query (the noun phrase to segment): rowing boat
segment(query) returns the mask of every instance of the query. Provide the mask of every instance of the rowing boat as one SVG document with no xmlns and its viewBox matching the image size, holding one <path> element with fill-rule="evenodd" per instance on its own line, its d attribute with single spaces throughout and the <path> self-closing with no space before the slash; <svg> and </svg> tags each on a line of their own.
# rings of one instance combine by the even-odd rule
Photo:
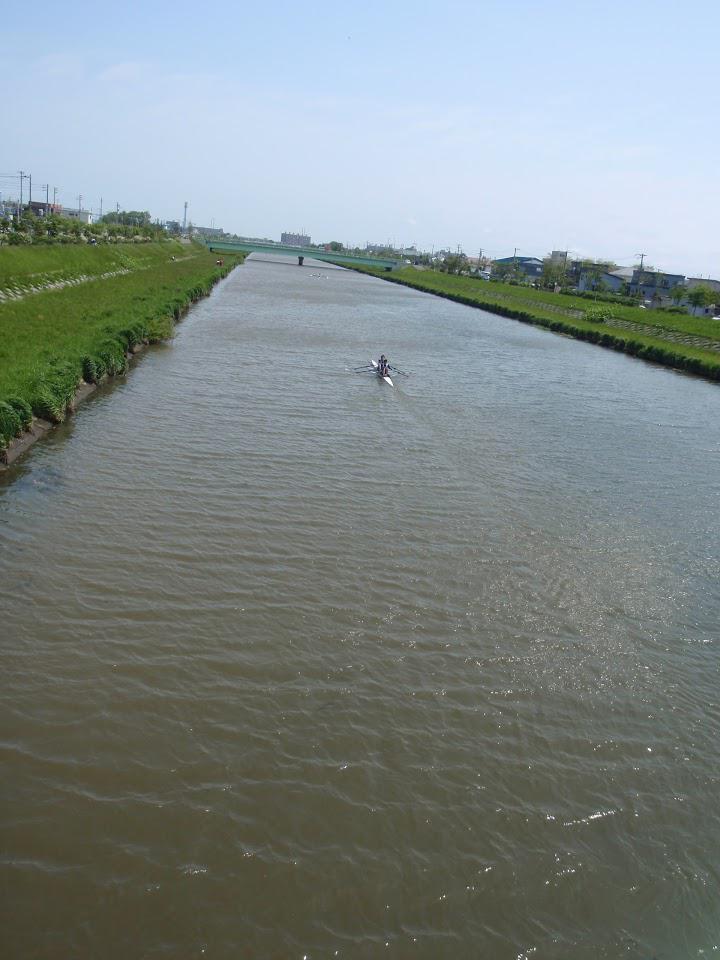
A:
<svg viewBox="0 0 720 960">
<path fill-rule="evenodd" d="M 378 363 L 374 360 L 371 361 L 373 368 L 377 371 L 377 376 L 392 387 L 393 383 L 392 379 L 388 375 L 384 376 L 381 375 Z"/>
</svg>

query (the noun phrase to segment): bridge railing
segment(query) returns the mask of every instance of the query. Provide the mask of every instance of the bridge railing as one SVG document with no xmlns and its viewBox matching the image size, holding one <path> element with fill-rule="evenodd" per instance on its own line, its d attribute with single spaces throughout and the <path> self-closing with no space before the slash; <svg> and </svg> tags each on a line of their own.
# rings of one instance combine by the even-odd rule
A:
<svg viewBox="0 0 720 960">
<path fill-rule="evenodd" d="M 274 250 L 279 254 L 286 253 L 293 256 L 302 256 L 320 258 L 331 258 L 336 260 L 351 259 L 363 262 L 393 266 L 398 266 L 405 262 L 401 259 L 346 251 L 331 251 L 316 247 L 302 247 L 270 241 L 265 241 L 261 243 L 245 240 L 220 240 L 209 238 L 203 238 L 203 241 L 209 249 L 217 248 L 232 249 L 247 249 L 259 252 L 268 252 Z"/>
</svg>

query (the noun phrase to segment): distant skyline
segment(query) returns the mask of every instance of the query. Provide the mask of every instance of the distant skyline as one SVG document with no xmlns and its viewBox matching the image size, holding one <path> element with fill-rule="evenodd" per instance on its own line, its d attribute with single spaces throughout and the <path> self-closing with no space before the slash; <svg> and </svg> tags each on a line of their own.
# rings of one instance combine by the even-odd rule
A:
<svg viewBox="0 0 720 960">
<path fill-rule="evenodd" d="M 272 237 L 304 227 L 315 241 L 378 242 L 463 249 L 468 255 L 544 255 L 554 248 L 631 265 L 642 251 L 650 265 L 695 276 L 720 276 L 720 123 L 720 4 L 713 0 L 568 3 L 555 0 L 496 0 L 439 4 L 403 2 L 348 5 L 189 3 L 117 4 L 70 2 L 61 7 L 39 0 L 28 14 L 19 7 L 4 10 L 0 80 L 4 91 L 0 148 L 0 193 L 17 192 L 8 175 L 30 170 L 37 198 L 41 182 L 59 187 L 60 202 L 73 207 L 80 193 L 90 207 L 148 209 L 155 218 L 182 220 L 185 199 L 192 222 L 252 236 Z"/>
</svg>

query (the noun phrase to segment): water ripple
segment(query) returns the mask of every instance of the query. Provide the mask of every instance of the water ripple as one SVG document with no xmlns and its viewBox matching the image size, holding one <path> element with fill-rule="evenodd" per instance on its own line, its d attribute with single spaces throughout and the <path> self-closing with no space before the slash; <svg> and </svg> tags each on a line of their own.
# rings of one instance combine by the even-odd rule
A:
<svg viewBox="0 0 720 960">
<path fill-rule="evenodd" d="M 718 388 L 409 290 L 323 266 L 318 272 L 250 259 L 182 321 L 174 341 L 146 354 L 123 383 L 95 394 L 74 420 L 38 445 L 0 492 L 0 568 L 3 668 L 0 757 L 4 785 L 4 931 L 8 956 L 257 956 L 589 958 L 698 956 L 718 949 L 718 680 L 720 440 Z M 382 349 L 414 375 L 393 389 L 347 370 Z"/>
</svg>

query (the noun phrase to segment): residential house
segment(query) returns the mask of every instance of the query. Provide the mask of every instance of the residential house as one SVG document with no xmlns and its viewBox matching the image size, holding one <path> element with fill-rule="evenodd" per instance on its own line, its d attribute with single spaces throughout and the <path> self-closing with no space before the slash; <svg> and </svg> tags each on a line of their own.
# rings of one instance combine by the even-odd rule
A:
<svg viewBox="0 0 720 960">
<path fill-rule="evenodd" d="M 537 258 L 529 257 L 512 256 L 510 257 L 496 259 L 494 262 L 494 272 L 503 272 L 503 268 L 516 269 L 518 273 L 531 280 L 535 280 L 541 277 L 543 269 L 543 261 Z M 495 270 L 498 266 L 502 269 L 499 271 Z"/>
<path fill-rule="evenodd" d="M 622 293 L 630 283 L 634 272 L 632 268 L 619 268 L 612 271 L 594 268 L 586 267 L 580 269 L 577 285 L 579 292 L 598 290 L 606 290 L 613 293 Z"/>
<path fill-rule="evenodd" d="M 643 301 L 649 301 L 652 306 L 667 306 L 672 304 L 671 291 L 677 286 L 685 284 L 685 276 L 656 271 L 635 269 L 629 284 L 629 292 L 631 296 L 637 296 Z"/>
<path fill-rule="evenodd" d="M 688 277 L 686 283 L 689 290 L 697 286 L 703 286 L 708 288 L 717 293 L 720 301 L 720 280 L 715 280 L 708 278 L 694 278 Z"/>
</svg>

